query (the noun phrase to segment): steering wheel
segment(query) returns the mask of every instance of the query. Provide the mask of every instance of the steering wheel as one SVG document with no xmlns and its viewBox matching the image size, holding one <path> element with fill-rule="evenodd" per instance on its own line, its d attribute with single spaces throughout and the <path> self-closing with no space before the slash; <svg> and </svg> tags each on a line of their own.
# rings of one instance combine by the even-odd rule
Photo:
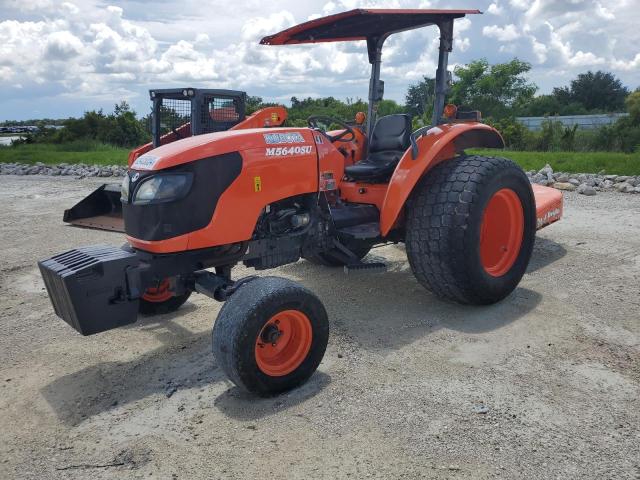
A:
<svg viewBox="0 0 640 480">
<path fill-rule="evenodd" d="M 332 117 L 319 115 L 321 116 L 310 116 L 307 120 L 309 127 L 320 132 L 328 138 L 332 142 L 340 141 L 345 142 L 349 142 L 355 140 L 356 136 L 354 130 L 345 122 Z M 321 128 L 318 124 L 323 124 L 327 127 L 334 123 L 335 123 L 344 128 L 344 131 L 334 136 L 327 133 L 325 129 Z M 348 134 L 349 138 L 345 138 Z"/>
</svg>

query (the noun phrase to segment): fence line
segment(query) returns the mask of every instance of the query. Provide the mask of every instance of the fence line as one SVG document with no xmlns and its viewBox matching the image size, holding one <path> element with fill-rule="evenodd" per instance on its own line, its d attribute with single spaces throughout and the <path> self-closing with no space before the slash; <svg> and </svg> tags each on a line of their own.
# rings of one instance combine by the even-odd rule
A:
<svg viewBox="0 0 640 480">
<path fill-rule="evenodd" d="M 516 117 L 516 120 L 523 124 L 526 128 L 533 131 L 537 131 L 541 130 L 543 122 L 547 120 L 560 122 L 565 126 L 569 126 L 578 125 L 578 130 L 586 130 L 595 129 L 607 125 L 613 124 L 619 119 L 628 115 L 628 113 L 610 113 L 608 114 L 580 115 L 562 116 L 528 117 Z"/>
</svg>

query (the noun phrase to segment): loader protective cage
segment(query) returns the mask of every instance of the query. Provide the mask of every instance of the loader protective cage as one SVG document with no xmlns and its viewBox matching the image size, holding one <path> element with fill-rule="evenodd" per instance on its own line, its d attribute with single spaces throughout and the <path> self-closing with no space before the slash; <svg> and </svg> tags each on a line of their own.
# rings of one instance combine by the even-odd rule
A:
<svg viewBox="0 0 640 480">
<path fill-rule="evenodd" d="M 246 92 L 212 89 L 180 88 L 173 89 L 160 89 L 150 90 L 150 97 L 152 101 L 151 130 L 154 148 L 161 145 L 160 137 L 173 131 L 179 138 L 228 130 L 245 119 Z M 187 131 L 183 128 L 187 123 L 190 127 Z"/>
</svg>

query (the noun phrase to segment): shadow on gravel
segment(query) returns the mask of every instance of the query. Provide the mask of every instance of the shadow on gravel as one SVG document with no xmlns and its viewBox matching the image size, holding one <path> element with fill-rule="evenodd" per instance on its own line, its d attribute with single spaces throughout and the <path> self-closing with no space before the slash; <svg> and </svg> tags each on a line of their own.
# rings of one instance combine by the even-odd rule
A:
<svg viewBox="0 0 640 480">
<path fill-rule="evenodd" d="M 387 260 L 388 271 L 383 274 L 365 274 L 346 276 L 340 268 L 319 267 L 307 262 L 299 262 L 283 269 L 290 275 L 296 278 L 320 297 L 328 311 L 333 335 L 339 336 L 348 342 L 355 342 L 362 348 L 381 351 L 398 349 L 441 328 L 472 334 L 480 334 L 501 328 L 517 320 L 535 308 L 540 303 L 542 296 L 537 292 L 519 286 L 507 299 L 494 305 L 486 306 L 468 306 L 442 301 L 424 289 L 415 279 L 406 261 Z"/>
<path fill-rule="evenodd" d="M 267 398 L 262 398 L 249 394 L 234 386 L 217 397 L 214 404 L 222 413 L 232 418 L 243 421 L 250 421 L 272 415 L 304 402 L 312 398 L 321 391 L 330 383 L 332 377 L 321 371 L 316 371 L 310 379 L 303 385 L 287 393 L 278 396 Z"/>
<path fill-rule="evenodd" d="M 130 327 L 153 332 L 165 345 L 126 362 L 106 362 L 93 365 L 57 379 L 42 389 L 41 392 L 60 420 L 66 424 L 74 426 L 95 415 L 100 414 L 116 407 L 134 402 L 155 394 L 170 397 L 181 389 L 199 388 L 227 379 L 216 364 L 211 352 L 211 337 L 209 331 L 194 334 L 171 320 L 188 313 L 197 307 L 188 304 L 177 313 L 159 317 L 143 317 Z M 282 396 L 265 399 L 250 395 L 234 386 L 216 398 L 214 403 L 224 414 L 237 419 L 251 420 L 276 413 L 313 397 L 330 382 L 330 376 L 317 371 L 305 385 Z"/>
<path fill-rule="evenodd" d="M 552 240 L 537 236 L 532 255 L 529 265 L 527 269 L 527 273 L 532 273 L 545 267 L 563 258 L 567 253 L 566 247 Z"/>
<path fill-rule="evenodd" d="M 109 410 L 117 406 L 134 402 L 154 394 L 161 394 L 169 398 L 182 388 L 202 387 L 225 379 L 224 375 L 214 362 L 211 350 L 210 332 L 193 334 L 171 320 L 176 315 L 181 315 L 186 312 L 181 310 L 179 314 L 167 315 L 163 321 L 154 320 L 143 318 L 135 324 L 138 328 L 155 331 L 161 341 L 166 342 L 163 346 L 124 362 L 106 362 L 92 365 L 57 379 L 42 389 L 42 394 L 61 420 L 67 424 L 76 425 L 90 417 Z"/>
<path fill-rule="evenodd" d="M 441 301 L 424 289 L 415 279 L 401 252 L 391 252 L 396 258 L 383 258 L 375 250 L 368 259 L 386 261 L 389 270 L 384 274 L 365 273 L 347 276 L 340 268 L 320 267 L 305 261 L 283 267 L 276 274 L 285 274 L 300 281 L 320 297 L 328 311 L 333 335 L 342 337 L 343 341 L 355 343 L 365 349 L 383 351 L 401 348 L 439 329 L 448 329 L 473 334 L 479 334 L 501 328 L 519 319 L 537 306 L 542 299 L 539 293 L 520 287 L 501 303 L 489 306 L 465 306 Z M 126 362 L 108 362 L 90 366 L 56 380 L 42 389 L 43 395 L 61 420 L 75 426 L 88 418 L 120 405 L 131 403 L 154 394 L 171 395 L 182 388 L 194 388 L 224 380 L 224 376 L 212 357 L 209 332 L 193 334 L 172 320 L 196 309 L 188 304 L 177 313 L 158 318 L 144 317 L 130 328 L 154 331 L 163 346 Z M 313 397 L 330 383 L 330 376 L 318 371 L 307 384 L 288 394 L 270 399 L 259 399 L 233 387 L 215 399 L 215 406 L 232 418 L 251 420 L 272 414 Z M 529 272 L 539 269 L 566 255 L 564 247 L 550 240 L 538 238 Z"/>
</svg>

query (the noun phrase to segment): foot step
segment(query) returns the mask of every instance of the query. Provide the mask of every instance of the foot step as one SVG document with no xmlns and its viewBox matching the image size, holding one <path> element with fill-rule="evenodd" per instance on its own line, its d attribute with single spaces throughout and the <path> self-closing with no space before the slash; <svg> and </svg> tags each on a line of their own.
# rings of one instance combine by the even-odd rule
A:
<svg viewBox="0 0 640 480">
<path fill-rule="evenodd" d="M 387 267 L 385 263 L 376 262 L 364 263 L 364 262 L 359 264 L 347 265 L 344 266 L 344 270 L 345 274 L 364 273 L 383 273 L 387 271 Z"/>
<path fill-rule="evenodd" d="M 380 235 L 380 227 L 378 222 L 373 222 L 371 223 L 360 224 L 342 228 L 338 230 L 341 235 L 358 239 L 367 239 L 378 238 Z"/>
</svg>

